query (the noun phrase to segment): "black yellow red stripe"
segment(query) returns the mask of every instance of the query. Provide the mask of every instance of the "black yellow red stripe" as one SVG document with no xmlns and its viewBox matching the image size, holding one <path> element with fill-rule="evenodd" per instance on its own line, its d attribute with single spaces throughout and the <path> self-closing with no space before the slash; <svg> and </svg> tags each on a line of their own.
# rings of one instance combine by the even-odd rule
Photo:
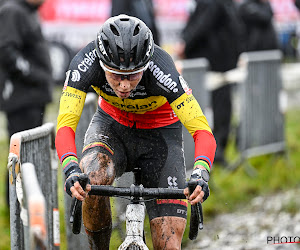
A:
<svg viewBox="0 0 300 250">
<path fill-rule="evenodd" d="M 111 153 L 112 156 L 114 153 L 114 151 L 106 144 L 102 142 L 93 142 L 95 143 L 91 143 L 87 145 L 83 148 L 82 152 L 86 151 L 86 150 L 94 147 L 98 147 L 99 146 L 104 148 Z"/>
</svg>

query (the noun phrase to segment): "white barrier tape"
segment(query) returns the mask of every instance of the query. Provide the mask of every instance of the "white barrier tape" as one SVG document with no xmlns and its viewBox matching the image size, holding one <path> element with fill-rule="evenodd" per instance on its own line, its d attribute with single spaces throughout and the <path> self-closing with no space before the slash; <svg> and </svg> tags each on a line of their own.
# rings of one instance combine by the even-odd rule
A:
<svg viewBox="0 0 300 250">
<path fill-rule="evenodd" d="M 22 178 L 20 173 L 18 173 L 16 179 L 16 192 L 17 198 L 19 202 L 21 210 L 20 213 L 20 217 L 22 221 L 24 226 L 28 226 L 28 212 L 26 208 L 24 206 L 24 196 L 22 184 Z"/>
</svg>

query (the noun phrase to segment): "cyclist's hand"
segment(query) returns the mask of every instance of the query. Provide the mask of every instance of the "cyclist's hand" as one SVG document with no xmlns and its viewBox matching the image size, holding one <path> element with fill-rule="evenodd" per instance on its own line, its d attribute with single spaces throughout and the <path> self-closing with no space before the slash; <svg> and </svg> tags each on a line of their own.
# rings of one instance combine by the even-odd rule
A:
<svg viewBox="0 0 300 250">
<path fill-rule="evenodd" d="M 196 203 L 203 202 L 209 197 L 210 192 L 208 184 L 209 176 L 208 172 L 205 170 L 199 169 L 195 169 L 192 173 L 191 177 L 189 182 L 196 182 L 196 187 L 192 194 L 189 193 L 189 188 L 185 188 L 184 193 L 186 196 L 188 200 L 188 201 L 191 205 L 195 205 Z M 204 171 L 206 172 L 201 172 Z M 207 177 L 208 175 L 208 179 Z"/>
<path fill-rule="evenodd" d="M 91 186 L 88 184 L 86 185 L 85 190 L 82 188 L 79 182 L 79 176 L 83 174 L 82 173 L 79 167 L 75 167 L 72 171 L 71 170 L 67 176 L 64 187 L 66 192 L 72 197 L 76 197 L 77 199 L 82 201 L 87 197 L 87 193 L 91 190 Z"/>
</svg>

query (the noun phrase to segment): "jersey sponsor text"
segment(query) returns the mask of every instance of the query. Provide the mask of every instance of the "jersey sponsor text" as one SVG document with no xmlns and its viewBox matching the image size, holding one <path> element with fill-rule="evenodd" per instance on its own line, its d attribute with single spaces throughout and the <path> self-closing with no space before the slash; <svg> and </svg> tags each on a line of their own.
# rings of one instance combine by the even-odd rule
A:
<svg viewBox="0 0 300 250">
<path fill-rule="evenodd" d="M 96 49 L 93 50 L 88 53 L 85 53 L 85 56 L 78 66 L 78 69 L 83 72 L 86 72 L 89 68 L 94 62 L 95 61 L 97 56 L 96 51 Z"/>
<path fill-rule="evenodd" d="M 166 75 L 153 61 L 150 61 L 149 66 L 149 68 L 153 75 L 157 80 L 159 82 L 165 86 L 167 88 L 175 93 L 178 92 L 177 83 L 171 78 L 171 74 L 170 73 Z"/>
</svg>

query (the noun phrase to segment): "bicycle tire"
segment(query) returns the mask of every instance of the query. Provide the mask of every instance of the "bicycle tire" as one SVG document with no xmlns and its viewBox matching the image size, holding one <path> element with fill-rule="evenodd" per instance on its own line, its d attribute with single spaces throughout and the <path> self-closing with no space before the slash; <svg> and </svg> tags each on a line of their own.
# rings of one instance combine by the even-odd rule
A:
<svg viewBox="0 0 300 250">
<path fill-rule="evenodd" d="M 141 249 L 138 245 L 132 244 L 128 246 L 127 249 L 128 250 L 141 250 Z"/>
</svg>

